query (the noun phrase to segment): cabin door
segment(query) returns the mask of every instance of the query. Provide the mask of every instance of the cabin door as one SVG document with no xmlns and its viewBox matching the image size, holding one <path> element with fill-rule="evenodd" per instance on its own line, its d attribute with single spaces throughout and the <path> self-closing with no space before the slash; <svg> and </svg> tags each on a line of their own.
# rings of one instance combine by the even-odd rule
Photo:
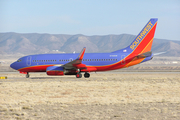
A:
<svg viewBox="0 0 180 120">
<path fill-rule="evenodd" d="M 27 58 L 27 66 L 31 66 L 31 58 L 33 57 L 29 56 Z"/>
<path fill-rule="evenodd" d="M 122 55 L 121 58 L 121 63 L 122 65 L 126 64 L 125 57 L 125 55 Z"/>
</svg>

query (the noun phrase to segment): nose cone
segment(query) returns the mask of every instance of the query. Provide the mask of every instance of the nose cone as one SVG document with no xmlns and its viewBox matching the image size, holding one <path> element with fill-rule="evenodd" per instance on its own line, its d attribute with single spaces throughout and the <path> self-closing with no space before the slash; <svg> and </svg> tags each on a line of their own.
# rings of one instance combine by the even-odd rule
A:
<svg viewBox="0 0 180 120">
<path fill-rule="evenodd" d="M 16 70 L 17 70 L 16 67 L 16 62 L 15 62 L 11 64 L 10 67 Z"/>
</svg>

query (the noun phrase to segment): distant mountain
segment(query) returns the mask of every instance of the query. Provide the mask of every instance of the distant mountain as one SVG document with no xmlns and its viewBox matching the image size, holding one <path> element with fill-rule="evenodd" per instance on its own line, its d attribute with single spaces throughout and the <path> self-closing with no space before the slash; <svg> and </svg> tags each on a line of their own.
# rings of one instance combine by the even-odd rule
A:
<svg viewBox="0 0 180 120">
<path fill-rule="evenodd" d="M 76 51 L 76 52 L 80 52 L 83 47 L 87 48 L 86 52 L 111 52 L 126 47 L 133 41 L 136 36 L 134 35 L 125 34 L 115 35 L 111 35 L 97 36 L 99 35 L 91 36 L 87 36 L 79 34 L 78 35 L 74 35 L 52 34 L 42 34 L 32 33 L 26 34 L 14 33 L 10 32 L 12 33 L 0 33 L 0 54 L 17 54 L 15 53 L 28 54 L 48 53 L 59 52 L 65 52 L 70 53 Z M 162 56 L 173 56 L 180 57 L 180 41 L 171 40 L 159 39 L 154 39 L 153 45 L 152 48 L 153 53 L 163 52 L 166 51 L 166 53 L 161 55 Z"/>
</svg>

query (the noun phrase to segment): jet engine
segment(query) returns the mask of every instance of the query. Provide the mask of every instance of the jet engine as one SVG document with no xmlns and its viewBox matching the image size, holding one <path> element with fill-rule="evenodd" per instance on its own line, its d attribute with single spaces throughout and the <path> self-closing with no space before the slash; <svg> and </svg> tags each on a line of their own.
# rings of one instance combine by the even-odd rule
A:
<svg viewBox="0 0 180 120">
<path fill-rule="evenodd" d="M 49 66 L 51 67 L 47 67 L 46 70 L 47 75 L 64 75 L 65 74 L 64 71 L 65 71 L 63 67 L 57 66 Z"/>
</svg>

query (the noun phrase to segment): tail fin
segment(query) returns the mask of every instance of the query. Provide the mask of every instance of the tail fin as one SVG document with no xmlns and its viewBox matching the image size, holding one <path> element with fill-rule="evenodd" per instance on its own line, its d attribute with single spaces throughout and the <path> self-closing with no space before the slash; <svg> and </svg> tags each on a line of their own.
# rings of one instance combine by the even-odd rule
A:
<svg viewBox="0 0 180 120">
<path fill-rule="evenodd" d="M 142 30 L 137 36 L 134 40 L 130 45 L 131 46 L 128 46 L 131 51 L 136 51 L 136 53 L 144 53 L 150 51 L 151 51 L 151 49 L 152 45 L 155 32 L 157 23 L 158 18 L 157 20 L 157 18 L 154 18 L 150 19 L 150 20 Z"/>
<path fill-rule="evenodd" d="M 144 53 L 150 51 L 151 51 L 151 49 L 152 45 L 155 32 L 158 19 L 156 18 L 152 18 L 152 20 L 151 18 L 142 30 L 136 37 L 134 40 L 127 48 L 123 49 L 124 50 L 128 52 L 128 53 L 132 53 L 132 52 L 137 54 Z M 119 51 L 114 51 L 116 52 L 120 51 L 118 50 Z"/>
</svg>

